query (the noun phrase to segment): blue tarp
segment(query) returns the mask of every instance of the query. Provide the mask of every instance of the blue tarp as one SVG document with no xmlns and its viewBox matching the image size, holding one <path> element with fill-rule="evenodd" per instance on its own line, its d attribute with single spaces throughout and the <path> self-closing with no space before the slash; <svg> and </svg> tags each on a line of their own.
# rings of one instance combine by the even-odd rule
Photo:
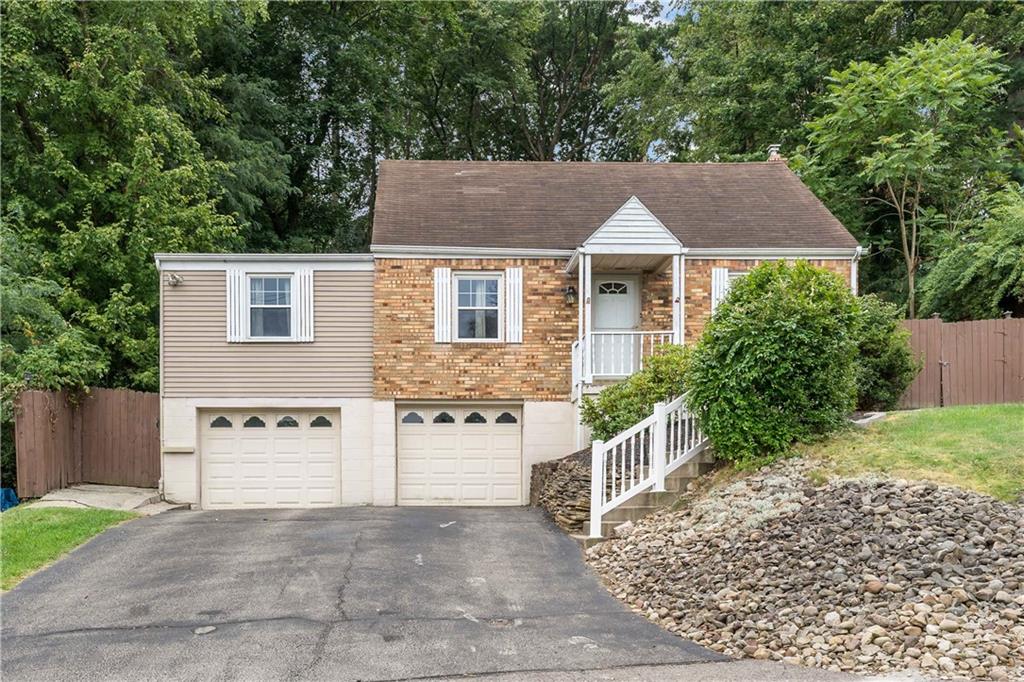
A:
<svg viewBox="0 0 1024 682">
<path fill-rule="evenodd" d="M 13 488 L 0 488 L 0 511 L 4 511 L 19 504 L 19 500 Z"/>
</svg>

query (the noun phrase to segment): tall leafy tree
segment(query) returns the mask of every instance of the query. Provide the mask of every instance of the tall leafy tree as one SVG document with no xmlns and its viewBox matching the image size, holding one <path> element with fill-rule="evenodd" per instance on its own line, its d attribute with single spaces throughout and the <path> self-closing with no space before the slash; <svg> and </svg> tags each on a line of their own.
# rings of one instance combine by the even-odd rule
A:
<svg viewBox="0 0 1024 682">
<path fill-rule="evenodd" d="M 219 5 L 181 3 L 90 3 L 18 1 L 3 3 L 2 217 L 14 240 L 38 255 L 21 270 L 62 319 L 77 329 L 76 340 L 101 349 L 102 357 L 91 364 L 106 368 L 100 380 L 111 386 L 157 387 L 157 278 L 152 258 L 154 251 L 219 251 L 238 245 L 235 219 L 218 208 L 218 180 L 225 170 L 224 165 L 207 157 L 192 128 L 200 122 L 222 122 L 227 113 L 213 95 L 216 85 L 206 74 L 190 70 L 198 28 L 218 20 Z"/>
<path fill-rule="evenodd" d="M 1001 171 L 1005 155 L 1005 132 L 995 127 L 997 117 L 993 104 L 1003 95 L 1003 70 L 996 51 L 955 34 L 910 45 L 881 63 L 857 62 L 835 76 L 824 101 L 829 111 L 809 124 L 813 153 L 811 174 L 832 179 L 827 191 L 883 207 L 886 224 L 895 227 L 891 238 L 902 257 L 906 280 L 907 313 L 912 317 L 916 314 L 916 278 L 923 259 L 922 243 L 941 243 L 943 234 L 956 236 L 982 215 L 987 191 L 1003 184 L 1006 178 Z"/>
</svg>

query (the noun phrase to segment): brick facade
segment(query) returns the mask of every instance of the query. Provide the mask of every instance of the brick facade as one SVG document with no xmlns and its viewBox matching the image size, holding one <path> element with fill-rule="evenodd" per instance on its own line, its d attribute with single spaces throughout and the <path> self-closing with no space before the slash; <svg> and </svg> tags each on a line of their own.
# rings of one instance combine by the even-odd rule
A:
<svg viewBox="0 0 1024 682">
<path fill-rule="evenodd" d="M 374 292 L 374 395 L 379 399 L 493 399 L 568 400 L 571 380 L 571 346 L 577 336 L 577 305 L 565 302 L 564 287 L 576 284 L 576 276 L 564 274 L 565 262 L 559 259 L 454 259 L 380 259 L 376 261 Z M 433 268 L 450 267 L 454 271 L 500 271 L 508 267 L 523 267 L 523 343 L 434 343 Z"/>
<path fill-rule="evenodd" d="M 577 336 L 577 305 L 565 303 L 564 287 L 578 284 L 576 275 L 565 275 L 563 259 L 381 259 L 376 261 L 374 284 L 374 396 L 379 399 L 481 399 L 568 400 L 571 380 L 571 346 Z M 523 344 L 488 343 L 434 343 L 433 268 L 449 267 L 456 271 L 501 271 L 508 267 L 523 267 Z M 724 267 L 734 270 L 749 270 L 761 260 L 685 259 L 685 341 L 690 344 L 700 335 L 710 314 L 712 267 Z M 670 270 L 642 277 L 640 326 L 642 330 L 672 330 L 672 292 Z M 825 267 L 850 281 L 849 259 L 810 260 L 813 265 Z"/>
<path fill-rule="evenodd" d="M 747 271 L 764 261 L 758 260 L 693 259 L 687 257 L 685 269 L 685 343 L 692 343 L 702 332 L 711 312 L 711 268 L 723 267 L 736 271 Z M 825 268 L 839 275 L 848 283 L 851 275 L 851 259 L 813 259 L 807 261 L 812 265 Z"/>
<path fill-rule="evenodd" d="M 672 270 L 670 265 L 666 270 L 659 273 L 645 273 L 641 280 L 640 331 L 669 331 L 673 330 Z"/>
</svg>

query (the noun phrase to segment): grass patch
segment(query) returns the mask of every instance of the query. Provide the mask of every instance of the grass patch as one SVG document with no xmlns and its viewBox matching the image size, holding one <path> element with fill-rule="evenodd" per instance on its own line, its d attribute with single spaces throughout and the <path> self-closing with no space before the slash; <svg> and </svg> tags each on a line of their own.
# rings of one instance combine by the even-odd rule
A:
<svg viewBox="0 0 1024 682">
<path fill-rule="evenodd" d="M 1024 404 L 939 408 L 893 413 L 863 429 L 854 428 L 826 441 L 799 447 L 802 455 L 823 459 L 824 473 L 849 476 L 872 472 L 881 472 L 898 478 L 930 480 L 941 484 L 961 486 L 1008 501 L 1017 500 L 1024 492 Z"/>
<path fill-rule="evenodd" d="M 56 560 L 75 547 L 109 527 L 135 517 L 133 513 L 113 510 L 66 508 L 38 508 L 29 504 L 13 508 L 0 514 L 0 589 L 8 590 L 29 574 Z"/>
</svg>

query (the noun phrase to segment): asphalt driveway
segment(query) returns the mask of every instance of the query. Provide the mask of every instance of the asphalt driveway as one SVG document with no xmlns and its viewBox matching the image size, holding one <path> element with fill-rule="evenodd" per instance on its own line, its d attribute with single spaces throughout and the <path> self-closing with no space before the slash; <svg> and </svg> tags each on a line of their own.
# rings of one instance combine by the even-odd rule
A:
<svg viewBox="0 0 1024 682">
<path fill-rule="evenodd" d="M 173 512 L 115 527 L 2 597 L 2 671 L 4 680 L 191 679 L 296 679 L 385 680 L 494 673 L 552 673 L 668 666 L 723 660 L 718 655 L 677 638 L 632 613 L 607 593 L 584 565 L 576 545 L 534 509 L 346 508 L 314 511 Z"/>
</svg>

